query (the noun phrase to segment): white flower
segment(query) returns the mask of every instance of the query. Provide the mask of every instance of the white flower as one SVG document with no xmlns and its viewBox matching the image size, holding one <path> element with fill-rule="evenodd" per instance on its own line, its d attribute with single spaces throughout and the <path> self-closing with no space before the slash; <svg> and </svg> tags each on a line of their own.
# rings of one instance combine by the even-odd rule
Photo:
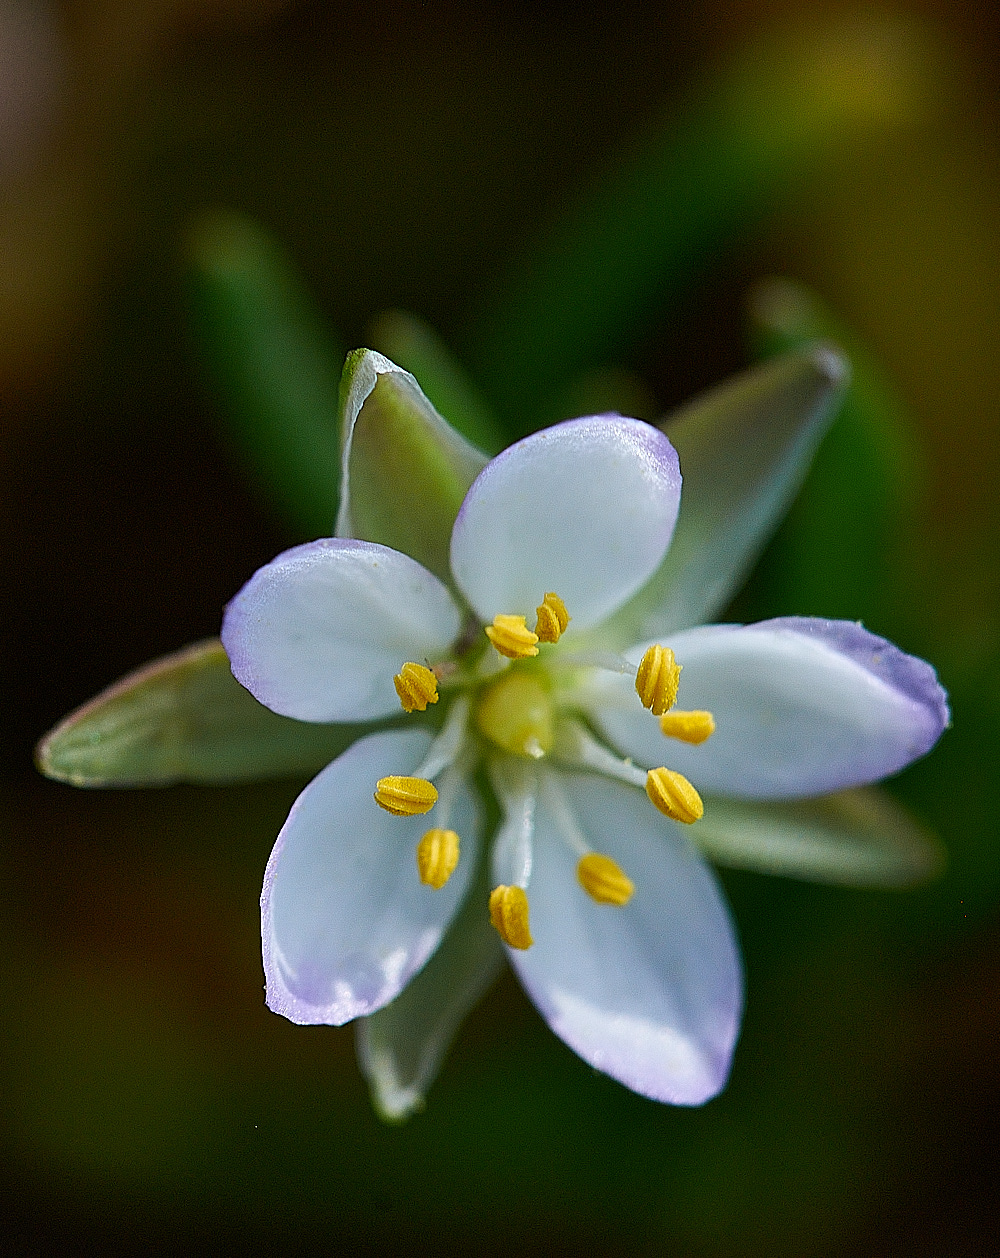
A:
<svg viewBox="0 0 1000 1258">
<path fill-rule="evenodd" d="M 742 1011 L 742 970 L 732 924 L 715 877 L 696 845 L 731 858 L 742 842 L 779 868 L 798 843 L 802 865 L 823 860 L 821 826 L 813 844 L 789 815 L 747 801 L 799 799 L 875 782 L 928 751 L 948 721 L 945 699 L 930 667 L 853 623 L 791 618 L 749 626 L 690 627 L 723 602 L 791 488 L 795 459 L 763 449 L 737 465 L 712 455 L 730 482 L 699 485 L 670 556 L 682 482 L 675 448 L 658 428 L 619 416 L 584 417 L 535 433 L 485 464 L 467 491 L 450 534 L 450 577 L 386 545 L 355 538 L 352 448 L 356 420 L 381 379 L 390 378 L 410 402 L 431 411 L 412 378 L 372 353 L 355 374 L 346 438 L 340 536 L 295 547 L 258 571 L 227 608 L 222 637 L 236 677 L 266 706 L 283 715 L 314 722 L 396 721 L 362 738 L 314 779 L 294 804 L 268 863 L 262 898 L 263 945 L 269 1007 L 298 1023 L 340 1023 L 367 1016 L 361 1054 L 383 1112 L 399 1117 L 417 1107 L 460 1016 L 493 978 L 503 945 L 525 988 L 553 1030 L 585 1060 L 646 1097 L 698 1105 L 719 1091 L 727 1078 Z M 785 423 L 774 449 L 790 450 L 821 412 L 819 392 Z M 488 833 L 479 788 L 487 777 L 503 815 L 495 834 Z M 828 399 L 839 362 L 817 351 L 811 366 Z M 474 471 L 484 461 L 446 434 L 449 453 Z"/>
</svg>

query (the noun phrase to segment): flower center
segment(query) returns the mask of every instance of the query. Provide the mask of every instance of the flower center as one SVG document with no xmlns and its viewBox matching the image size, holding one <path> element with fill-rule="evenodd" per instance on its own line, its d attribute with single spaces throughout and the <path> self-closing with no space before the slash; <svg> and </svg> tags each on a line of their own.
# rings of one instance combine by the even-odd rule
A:
<svg viewBox="0 0 1000 1258">
<path fill-rule="evenodd" d="M 486 742 L 516 759 L 490 761 L 500 778 L 527 774 L 536 785 L 522 791 L 499 788 L 507 819 L 497 843 L 511 849 L 511 881 L 494 887 L 489 904 L 490 920 L 507 945 L 521 950 L 532 946 L 527 891 L 531 873 L 536 789 L 540 783 L 562 839 L 577 857 L 577 880 L 596 904 L 625 907 L 636 890 L 631 878 L 610 856 L 591 850 L 552 774 L 541 775 L 530 765 L 551 754 L 563 765 L 602 773 L 643 788 L 651 803 L 669 819 L 690 825 L 701 818 L 704 807 L 696 789 L 684 776 L 663 766 L 646 771 L 598 742 L 573 712 L 557 712 L 556 697 L 565 691 L 564 682 L 555 682 L 539 657 L 539 644 L 557 644 L 567 629 L 571 618 L 561 597 L 550 591 L 536 609 L 535 630 L 528 629 L 525 615 L 499 613 L 483 631 L 498 656 L 471 651 L 443 664 L 406 662 L 393 680 L 403 710 L 420 713 L 439 701 L 438 684 L 461 692 L 450 706 L 442 729 L 413 777 L 391 776 L 378 781 L 374 801 L 398 816 L 418 816 L 435 808 L 436 824 L 424 833 L 415 852 L 420 882 L 439 890 L 459 864 L 460 836 L 447 826 L 452 802 L 462 777 L 469 773 L 474 752 L 466 737 L 470 719 Z M 659 722 L 662 735 L 692 744 L 702 744 L 715 730 L 714 718 L 707 710 L 679 711 L 675 708 L 681 671 L 671 648 L 653 644 L 637 666 L 605 652 L 553 656 L 553 670 L 568 669 L 567 676 L 596 667 L 634 676 L 638 699 Z"/>
<path fill-rule="evenodd" d="M 515 666 L 506 671 L 501 677 L 484 688 L 475 709 L 475 722 L 481 733 L 497 746 L 513 754 L 538 759 L 551 751 L 554 737 L 554 711 L 547 679 L 536 670 L 529 671 Z"/>
</svg>

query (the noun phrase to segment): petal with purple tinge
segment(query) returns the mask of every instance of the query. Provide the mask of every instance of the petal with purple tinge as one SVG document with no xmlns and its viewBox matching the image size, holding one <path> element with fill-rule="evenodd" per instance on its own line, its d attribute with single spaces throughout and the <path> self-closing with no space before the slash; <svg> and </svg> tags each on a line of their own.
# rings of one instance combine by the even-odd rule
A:
<svg viewBox="0 0 1000 1258">
<path fill-rule="evenodd" d="M 745 798 L 774 799 L 814 796 L 874 782 L 898 771 L 930 750 L 949 721 L 946 697 L 931 666 L 852 622 L 790 617 L 744 626 L 707 626 L 668 637 L 682 670 L 677 697 L 678 709 L 707 709 L 715 715 L 715 734 L 698 747 L 663 737 L 657 721 L 639 707 L 630 681 L 610 674 L 595 678 L 585 702 L 592 719 L 621 752 L 650 767 L 664 763 L 688 777 L 701 792 Z M 626 653 L 634 660 L 642 658 L 642 644 Z"/>
<path fill-rule="evenodd" d="M 379 545 L 350 539 L 324 539 L 290 549 L 259 570 L 227 606 L 221 637 L 237 679 L 264 705 L 283 715 L 318 722 L 365 720 L 400 712 L 392 677 L 407 660 L 436 660 L 447 654 L 460 628 L 460 614 L 448 590 L 432 573 L 404 554 Z"/>
<path fill-rule="evenodd" d="M 425 730 L 383 732 L 362 739 L 319 774 L 300 795 L 278 837 L 267 867 L 261 900 L 263 950 L 268 1007 L 299 1024 L 342 1023 L 377 1010 L 394 998 L 432 955 L 462 901 L 476 865 L 479 820 L 475 800 L 464 785 L 459 789 L 447 824 L 462 835 L 462 859 L 446 886 L 438 891 L 419 882 L 414 850 L 428 825 L 428 817 L 395 817 L 380 809 L 372 798 L 375 781 L 389 774 L 413 774 L 432 739 Z"/>
<path fill-rule="evenodd" d="M 742 1011 L 742 972 L 733 927 L 714 875 L 677 826 L 654 813 L 642 791 L 590 775 L 544 774 L 535 825 L 533 867 L 528 892 L 533 946 L 525 951 L 509 950 L 511 962 L 550 1027 L 584 1060 L 642 1095 L 673 1104 L 699 1105 L 720 1091 L 727 1078 Z M 577 858 L 566 835 L 575 828 L 594 849 L 612 857 L 635 884 L 634 897 L 624 906 L 594 903 L 582 889 L 576 875 Z"/>
<path fill-rule="evenodd" d="M 571 631 L 598 624 L 636 591 L 657 568 L 669 544 L 677 516 L 681 481 L 676 452 L 663 434 L 641 421 L 608 415 L 572 420 L 536 433 L 503 451 L 480 473 L 465 498 L 451 536 L 451 566 L 458 585 L 480 617 L 487 622 L 499 613 L 532 615 L 548 591 L 559 593 L 573 619 Z"/>
</svg>

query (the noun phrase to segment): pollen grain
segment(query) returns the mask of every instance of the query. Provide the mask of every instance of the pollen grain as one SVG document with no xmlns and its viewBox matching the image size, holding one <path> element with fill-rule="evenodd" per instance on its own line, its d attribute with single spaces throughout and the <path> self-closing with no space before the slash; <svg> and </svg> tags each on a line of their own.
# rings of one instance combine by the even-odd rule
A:
<svg viewBox="0 0 1000 1258">
<path fill-rule="evenodd" d="M 681 667 L 676 662 L 675 655 L 671 648 L 655 644 L 647 649 L 638 667 L 635 683 L 635 687 L 642 703 L 657 716 L 666 713 L 676 702 Z"/>
<path fill-rule="evenodd" d="M 499 654 L 511 659 L 520 659 L 537 656 L 539 636 L 527 628 L 525 616 L 499 614 L 494 617 L 493 624 L 485 627 L 485 633 Z"/>
<path fill-rule="evenodd" d="M 376 803 L 385 810 L 397 816 L 411 816 L 424 814 L 434 806 L 438 797 L 438 791 L 431 782 L 422 778 L 402 776 L 387 776 L 378 780 L 374 797 Z"/>
<path fill-rule="evenodd" d="M 520 950 L 527 950 L 533 943 L 529 927 L 529 908 L 526 893 L 521 887 L 515 886 L 499 885 L 492 890 L 489 900 L 490 921 L 507 945 Z"/>
<path fill-rule="evenodd" d="M 582 887 L 592 899 L 598 903 L 622 906 L 628 903 L 635 891 L 634 884 L 614 860 L 603 854 L 592 852 L 583 856 L 577 864 L 577 877 Z"/>
<path fill-rule="evenodd" d="M 700 819 L 704 811 L 703 803 L 695 787 L 680 773 L 662 767 L 648 771 L 645 791 L 650 800 L 659 811 L 672 820 L 690 824 Z"/>
<path fill-rule="evenodd" d="M 437 678 L 430 668 L 414 662 L 407 662 L 393 679 L 394 685 L 402 706 L 407 713 L 426 710 L 428 704 L 436 704 L 439 699 L 437 688 Z"/>
</svg>

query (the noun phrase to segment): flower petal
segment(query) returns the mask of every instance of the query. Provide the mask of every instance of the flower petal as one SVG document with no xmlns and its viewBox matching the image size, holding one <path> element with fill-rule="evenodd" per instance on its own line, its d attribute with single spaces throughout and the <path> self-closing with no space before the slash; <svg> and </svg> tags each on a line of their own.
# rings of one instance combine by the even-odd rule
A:
<svg viewBox="0 0 1000 1258">
<path fill-rule="evenodd" d="M 608 415 L 573 420 L 536 433 L 508 448 L 488 464 L 467 493 L 451 537 L 451 565 L 456 581 L 482 620 L 489 621 L 498 613 L 532 615 L 546 592 L 556 591 L 565 602 L 577 631 L 600 622 L 639 588 L 657 568 L 670 541 L 678 509 L 681 482 L 676 453 L 664 435 L 641 421 Z"/>
<path fill-rule="evenodd" d="M 874 788 L 861 788 L 806 801 L 748 803 L 714 797 L 706 800 L 705 816 L 689 831 L 692 842 L 716 864 L 825 883 L 859 887 L 904 887 L 916 885 L 941 872 L 944 854 L 938 843 L 889 795 Z"/>
<path fill-rule="evenodd" d="M 949 720 L 946 698 L 931 667 L 853 622 L 791 617 L 745 626 L 708 626 L 671 636 L 668 641 L 682 667 L 677 700 L 678 709 L 708 709 L 715 717 L 716 731 L 704 744 L 693 746 L 663 737 L 657 721 L 639 707 L 630 681 L 608 674 L 595 679 L 585 705 L 592 718 L 621 752 L 648 766 L 664 764 L 690 778 L 700 792 L 749 798 L 791 798 L 825 794 L 847 787 L 871 783 L 896 772 L 931 749 Z M 629 658 L 640 660 L 644 646 L 629 650 Z"/>
<path fill-rule="evenodd" d="M 621 646 L 706 622 L 724 607 L 790 505 L 847 384 L 847 364 L 831 349 L 815 347 L 786 355 L 751 369 L 690 402 L 664 423 L 666 431 L 679 452 L 685 487 L 676 531 L 670 550 L 652 579 L 605 627 L 609 643 Z"/>
<path fill-rule="evenodd" d="M 419 882 L 414 851 L 429 822 L 425 817 L 393 817 L 377 807 L 372 798 L 373 786 L 380 776 L 412 773 L 431 744 L 429 732 L 416 730 L 379 733 L 362 739 L 318 775 L 297 799 L 280 833 L 267 866 L 261 900 L 263 953 L 268 1007 L 295 1022 L 340 1024 L 375 1011 L 393 999 L 431 956 L 464 897 L 477 862 L 479 818 L 476 803 L 466 785 L 458 791 L 448 823 L 462 836 L 462 859 L 447 885 L 438 891 Z"/>
<path fill-rule="evenodd" d="M 361 1067 L 367 1077 L 376 1109 L 386 1120 L 400 1122 L 423 1108 L 425 1096 L 437 1074 L 460 1023 L 495 979 L 504 961 L 504 949 L 488 918 L 486 862 L 481 862 L 480 875 L 433 956 L 399 996 L 382 1009 L 357 1023 L 357 1048 Z"/>
<path fill-rule="evenodd" d="M 221 634 L 235 676 L 262 704 L 283 715 L 316 722 L 365 720 L 399 711 L 392 677 L 407 660 L 437 659 L 446 654 L 460 628 L 460 614 L 450 594 L 438 579 L 410 557 L 382 546 L 350 539 L 323 539 L 288 550 L 257 572 L 228 605 Z"/>
<path fill-rule="evenodd" d="M 652 811 L 642 791 L 589 775 L 565 775 L 545 773 L 536 819 L 533 872 L 528 890 L 533 947 L 525 951 L 510 950 L 510 958 L 531 997 L 555 1033 L 590 1064 L 645 1096 L 677 1104 L 700 1104 L 721 1090 L 728 1074 L 742 1009 L 742 978 L 738 949 L 729 915 L 713 873 L 675 826 Z M 623 907 L 594 903 L 576 879 L 576 856 L 561 835 L 559 812 L 568 804 L 576 824 L 595 849 L 612 857 L 635 883 L 634 897 Z"/>
</svg>

